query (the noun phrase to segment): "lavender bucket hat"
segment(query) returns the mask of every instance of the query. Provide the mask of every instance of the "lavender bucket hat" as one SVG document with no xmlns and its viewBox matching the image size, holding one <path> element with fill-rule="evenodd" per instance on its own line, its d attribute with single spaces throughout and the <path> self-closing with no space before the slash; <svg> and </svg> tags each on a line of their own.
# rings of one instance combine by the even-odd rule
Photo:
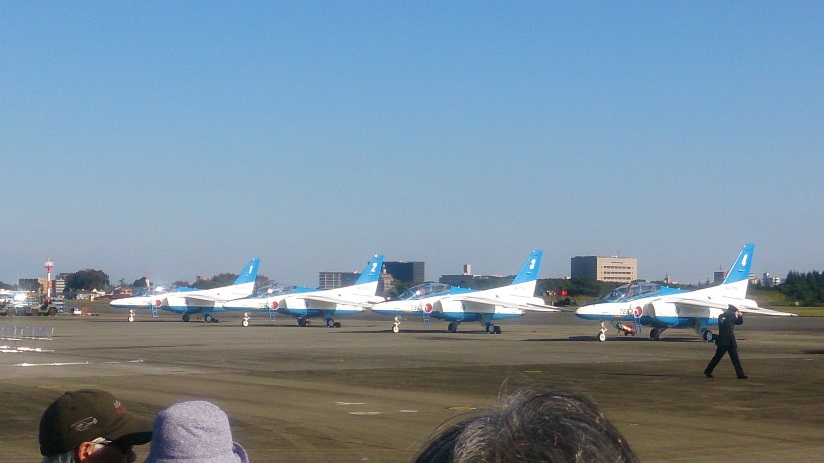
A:
<svg viewBox="0 0 824 463">
<path fill-rule="evenodd" d="M 150 452 L 144 463 L 250 463 L 246 451 L 233 440 L 227 415 L 216 405 L 203 401 L 188 401 L 175 404 L 158 413 L 154 425 Z"/>
</svg>

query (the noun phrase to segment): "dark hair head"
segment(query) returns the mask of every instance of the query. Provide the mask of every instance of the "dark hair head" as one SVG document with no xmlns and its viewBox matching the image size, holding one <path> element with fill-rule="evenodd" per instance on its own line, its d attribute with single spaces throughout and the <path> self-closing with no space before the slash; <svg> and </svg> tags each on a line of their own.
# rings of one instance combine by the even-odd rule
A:
<svg viewBox="0 0 824 463">
<path fill-rule="evenodd" d="M 480 415 L 464 416 L 457 422 L 442 426 L 439 433 L 422 451 L 415 461 L 420 462 L 446 463 L 495 462 L 499 463 L 531 461 L 550 462 L 638 462 L 637 458 L 622 435 L 602 414 L 591 400 L 576 393 L 558 390 L 539 385 L 527 385 L 504 399 L 500 406 L 487 410 Z"/>
</svg>

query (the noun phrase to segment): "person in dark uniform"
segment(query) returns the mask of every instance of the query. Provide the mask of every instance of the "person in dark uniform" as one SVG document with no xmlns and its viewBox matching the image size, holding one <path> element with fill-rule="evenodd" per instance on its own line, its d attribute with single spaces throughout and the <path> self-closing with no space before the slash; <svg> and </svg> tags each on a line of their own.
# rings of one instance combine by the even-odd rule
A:
<svg viewBox="0 0 824 463">
<path fill-rule="evenodd" d="M 737 344 L 734 332 L 734 326 L 743 324 L 743 315 L 735 306 L 729 305 L 727 310 L 718 317 L 719 333 L 715 342 L 717 346 L 715 355 L 711 360 L 704 371 L 704 375 L 709 378 L 712 378 L 712 372 L 723 356 L 728 353 L 736 372 L 738 379 L 745 379 L 749 377 L 745 375 L 741 366 L 737 350 Z"/>
</svg>

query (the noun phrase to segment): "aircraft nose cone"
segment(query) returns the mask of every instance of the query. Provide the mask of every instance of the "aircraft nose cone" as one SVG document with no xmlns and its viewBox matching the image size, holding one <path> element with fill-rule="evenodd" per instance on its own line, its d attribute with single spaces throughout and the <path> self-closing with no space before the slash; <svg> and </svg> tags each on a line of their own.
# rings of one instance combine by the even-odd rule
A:
<svg viewBox="0 0 824 463">
<path fill-rule="evenodd" d="M 381 302 L 372 306 L 372 310 L 378 312 L 396 312 L 401 311 L 397 301 L 387 301 L 385 302 Z"/>
<path fill-rule="evenodd" d="M 601 314 L 602 311 L 596 308 L 596 306 L 585 306 L 583 307 L 579 307 L 575 312 L 578 317 L 586 319 L 591 319 L 596 317 Z"/>
<path fill-rule="evenodd" d="M 131 297 L 133 298 L 125 298 L 112 300 L 110 303 L 111 306 L 117 308 L 130 308 L 138 306 L 138 299 Z"/>
</svg>

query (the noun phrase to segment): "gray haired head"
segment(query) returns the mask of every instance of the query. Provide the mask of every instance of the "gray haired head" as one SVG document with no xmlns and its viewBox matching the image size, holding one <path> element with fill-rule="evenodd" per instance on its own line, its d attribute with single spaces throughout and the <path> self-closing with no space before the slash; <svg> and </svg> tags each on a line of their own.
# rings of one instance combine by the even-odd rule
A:
<svg viewBox="0 0 824 463">
<path fill-rule="evenodd" d="M 203 401 L 188 401 L 175 404 L 160 412 L 156 417 L 150 452 L 144 463 L 250 463 L 245 449 L 233 440 L 227 415 L 216 405 Z"/>
<path fill-rule="evenodd" d="M 460 416 L 458 421 L 441 427 L 440 432 L 421 452 L 415 461 L 432 463 L 519 462 L 523 461 L 596 463 L 637 462 L 638 459 L 618 430 L 607 420 L 590 399 L 575 393 L 553 389 L 540 385 L 527 385 L 504 399 L 500 406 L 486 410 L 480 415 Z"/>
</svg>

